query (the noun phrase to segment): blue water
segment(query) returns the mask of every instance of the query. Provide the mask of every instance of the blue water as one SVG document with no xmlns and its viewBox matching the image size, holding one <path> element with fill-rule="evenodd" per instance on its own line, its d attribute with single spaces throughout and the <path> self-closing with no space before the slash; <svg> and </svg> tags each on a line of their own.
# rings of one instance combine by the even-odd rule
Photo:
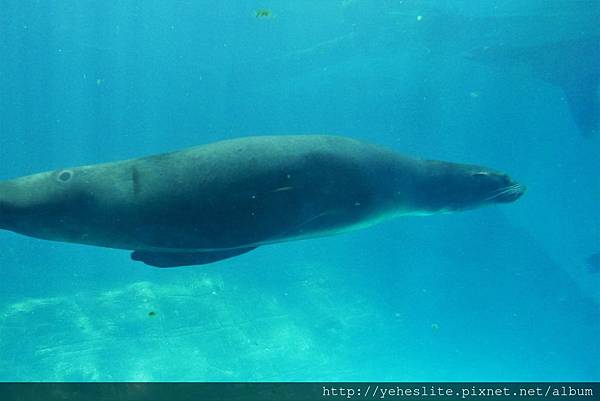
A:
<svg viewBox="0 0 600 401">
<path fill-rule="evenodd" d="M 595 1 L 377 1 L 373 0 L 301 1 L 32 1 L 0 0 L 0 179 L 5 179 L 58 168 L 130 158 L 246 135 L 328 133 L 355 137 L 419 157 L 485 165 L 505 171 L 528 187 L 528 193 L 515 203 L 453 214 L 395 219 L 368 229 L 332 237 L 266 246 L 245 255 L 208 266 L 160 270 L 131 261 L 125 251 L 43 241 L 0 231 L 0 381 L 63 380 L 74 381 L 125 380 L 600 380 L 600 276 L 586 270 L 585 259 L 600 250 L 600 138 L 581 134 L 561 89 L 541 78 L 545 72 L 478 63 L 464 56 L 473 47 L 500 43 L 524 47 L 599 37 L 600 4 Z M 576 63 L 561 46 L 565 66 L 575 78 L 598 63 Z"/>
</svg>

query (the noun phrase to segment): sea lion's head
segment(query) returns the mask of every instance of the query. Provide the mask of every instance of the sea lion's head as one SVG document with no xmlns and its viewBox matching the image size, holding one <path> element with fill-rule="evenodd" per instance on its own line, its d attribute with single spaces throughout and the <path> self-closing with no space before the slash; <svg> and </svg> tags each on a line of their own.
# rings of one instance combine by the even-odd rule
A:
<svg viewBox="0 0 600 401">
<path fill-rule="evenodd" d="M 510 178 L 507 174 L 483 167 L 474 165 L 469 165 L 437 161 L 424 161 L 423 166 L 423 173 L 416 182 L 416 205 L 428 213 L 461 211 L 495 203 L 510 203 L 522 196 L 526 189 L 524 186 Z"/>
</svg>

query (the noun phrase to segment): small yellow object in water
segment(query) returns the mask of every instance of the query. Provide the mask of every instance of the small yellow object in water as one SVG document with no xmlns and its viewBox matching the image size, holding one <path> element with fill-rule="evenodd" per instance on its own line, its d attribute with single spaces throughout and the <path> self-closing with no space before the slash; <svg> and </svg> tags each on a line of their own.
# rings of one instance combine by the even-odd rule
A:
<svg viewBox="0 0 600 401">
<path fill-rule="evenodd" d="M 261 9 L 257 10 L 255 15 L 257 19 L 258 18 L 267 18 L 272 16 L 272 14 L 271 10 L 267 9 Z"/>
</svg>

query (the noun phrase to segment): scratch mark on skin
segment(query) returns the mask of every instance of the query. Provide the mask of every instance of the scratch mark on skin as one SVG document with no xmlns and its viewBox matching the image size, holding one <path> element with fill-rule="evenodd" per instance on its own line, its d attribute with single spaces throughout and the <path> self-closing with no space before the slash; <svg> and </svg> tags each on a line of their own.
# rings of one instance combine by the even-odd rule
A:
<svg viewBox="0 0 600 401">
<path fill-rule="evenodd" d="M 276 188 L 276 189 L 269 191 L 272 193 L 287 191 L 294 189 L 294 187 L 292 186 L 286 186 L 284 187 Z"/>
<path fill-rule="evenodd" d="M 140 191 L 140 183 L 139 172 L 135 166 L 134 165 L 131 169 L 131 173 L 132 185 L 134 195 L 138 195 Z"/>
</svg>

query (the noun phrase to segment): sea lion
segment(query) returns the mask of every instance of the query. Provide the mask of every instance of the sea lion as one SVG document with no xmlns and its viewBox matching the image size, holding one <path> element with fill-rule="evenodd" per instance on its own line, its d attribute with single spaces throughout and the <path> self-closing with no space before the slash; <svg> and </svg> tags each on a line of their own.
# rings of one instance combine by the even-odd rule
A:
<svg viewBox="0 0 600 401">
<path fill-rule="evenodd" d="M 508 72 L 514 72 L 518 74 L 526 73 L 541 80 L 559 87 L 563 90 L 563 97 L 569 106 L 574 122 L 584 136 L 591 137 L 597 134 L 600 129 L 600 98 L 598 94 L 600 89 L 600 35 L 592 35 L 588 37 L 547 43 L 535 46 L 511 46 L 504 43 L 497 45 L 477 47 L 464 54 L 466 57 Z"/>
<path fill-rule="evenodd" d="M 600 252 L 596 252 L 588 257 L 586 260 L 587 269 L 590 274 L 596 274 L 600 273 Z"/>
<path fill-rule="evenodd" d="M 132 258 L 153 266 L 168 267 L 209 263 L 242 254 L 264 244 L 329 235 L 371 225 L 383 219 L 395 216 L 459 211 L 494 203 L 512 202 L 522 195 L 525 188 L 502 173 L 478 166 L 408 158 L 388 149 L 345 137 L 318 135 L 297 136 L 261 136 L 232 139 L 170 153 L 117 162 L 51 171 L 0 182 L 0 228 L 43 239 L 133 250 Z"/>
</svg>

